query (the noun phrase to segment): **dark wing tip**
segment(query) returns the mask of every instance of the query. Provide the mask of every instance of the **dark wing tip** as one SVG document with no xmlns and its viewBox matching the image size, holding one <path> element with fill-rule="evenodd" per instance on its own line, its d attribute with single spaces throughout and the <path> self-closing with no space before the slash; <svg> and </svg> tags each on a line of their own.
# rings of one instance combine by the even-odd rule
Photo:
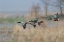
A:
<svg viewBox="0 0 64 42">
<path fill-rule="evenodd" d="M 16 23 L 20 23 L 22 22 L 18 22 Z"/>
</svg>

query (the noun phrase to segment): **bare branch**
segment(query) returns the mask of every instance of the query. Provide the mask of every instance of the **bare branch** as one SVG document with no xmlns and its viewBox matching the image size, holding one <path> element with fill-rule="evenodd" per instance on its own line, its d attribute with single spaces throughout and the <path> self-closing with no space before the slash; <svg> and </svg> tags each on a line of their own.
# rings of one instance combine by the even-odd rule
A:
<svg viewBox="0 0 64 42">
<path fill-rule="evenodd" d="M 42 3 L 44 3 L 45 14 L 47 17 L 48 12 L 49 0 L 41 0 Z"/>
<path fill-rule="evenodd" d="M 37 18 L 40 11 L 40 7 L 39 4 L 34 5 L 33 3 L 30 13 L 31 13 L 31 16 L 35 16 Z"/>
</svg>

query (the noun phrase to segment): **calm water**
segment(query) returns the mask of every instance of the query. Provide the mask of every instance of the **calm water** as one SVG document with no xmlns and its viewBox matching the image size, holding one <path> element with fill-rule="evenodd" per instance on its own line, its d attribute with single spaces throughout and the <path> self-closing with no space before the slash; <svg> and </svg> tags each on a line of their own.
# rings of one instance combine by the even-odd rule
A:
<svg viewBox="0 0 64 42">
<path fill-rule="evenodd" d="M 60 25 L 59 21 L 47 21 L 47 25 L 46 23 L 47 27 L 55 27 L 53 26 L 58 27 Z M 0 28 L 5 28 L 3 27 L 11 28 L 15 26 L 16 24 L 0 24 Z M 32 26 L 28 24 L 27 27 L 31 27 Z M 18 25 L 22 26 L 21 22 L 19 25 L 18 23 Z"/>
</svg>

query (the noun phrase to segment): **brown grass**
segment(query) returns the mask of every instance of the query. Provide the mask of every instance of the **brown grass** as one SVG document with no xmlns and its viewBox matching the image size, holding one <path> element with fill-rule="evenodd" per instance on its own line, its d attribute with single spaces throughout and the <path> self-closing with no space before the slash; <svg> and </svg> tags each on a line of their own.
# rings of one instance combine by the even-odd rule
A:
<svg viewBox="0 0 64 42">
<path fill-rule="evenodd" d="M 62 27 L 63 28 L 58 27 L 60 28 L 52 28 L 54 27 L 50 28 L 46 28 L 42 27 L 35 28 L 31 27 L 33 28 L 30 27 L 30 29 L 28 28 L 24 29 L 18 25 L 16 25 L 13 30 L 14 32 L 11 34 L 14 35 L 13 38 L 19 40 L 16 42 L 64 42 L 64 28 Z M 18 31 L 19 31 L 19 32 L 18 33 Z"/>
<path fill-rule="evenodd" d="M 58 28 L 54 27 L 49 27 L 51 28 L 46 27 L 46 22 L 45 24 L 46 20 L 42 25 L 45 25 L 43 26 L 39 26 L 41 27 L 37 26 L 36 28 L 30 27 L 26 27 L 28 28 L 24 29 L 20 26 L 17 24 L 14 26 L 12 30 L 14 31 L 10 34 L 12 39 L 12 42 L 64 42 L 64 21 L 59 21 L 58 25 L 59 24 L 60 24 Z M 5 30 L 9 31 L 6 29 L 5 29 Z M 8 35 L 7 32 L 6 34 Z M 3 30 L 4 30 L 4 29 L 3 28 Z M 9 40 L 9 42 L 10 42 L 10 41 Z"/>
</svg>

